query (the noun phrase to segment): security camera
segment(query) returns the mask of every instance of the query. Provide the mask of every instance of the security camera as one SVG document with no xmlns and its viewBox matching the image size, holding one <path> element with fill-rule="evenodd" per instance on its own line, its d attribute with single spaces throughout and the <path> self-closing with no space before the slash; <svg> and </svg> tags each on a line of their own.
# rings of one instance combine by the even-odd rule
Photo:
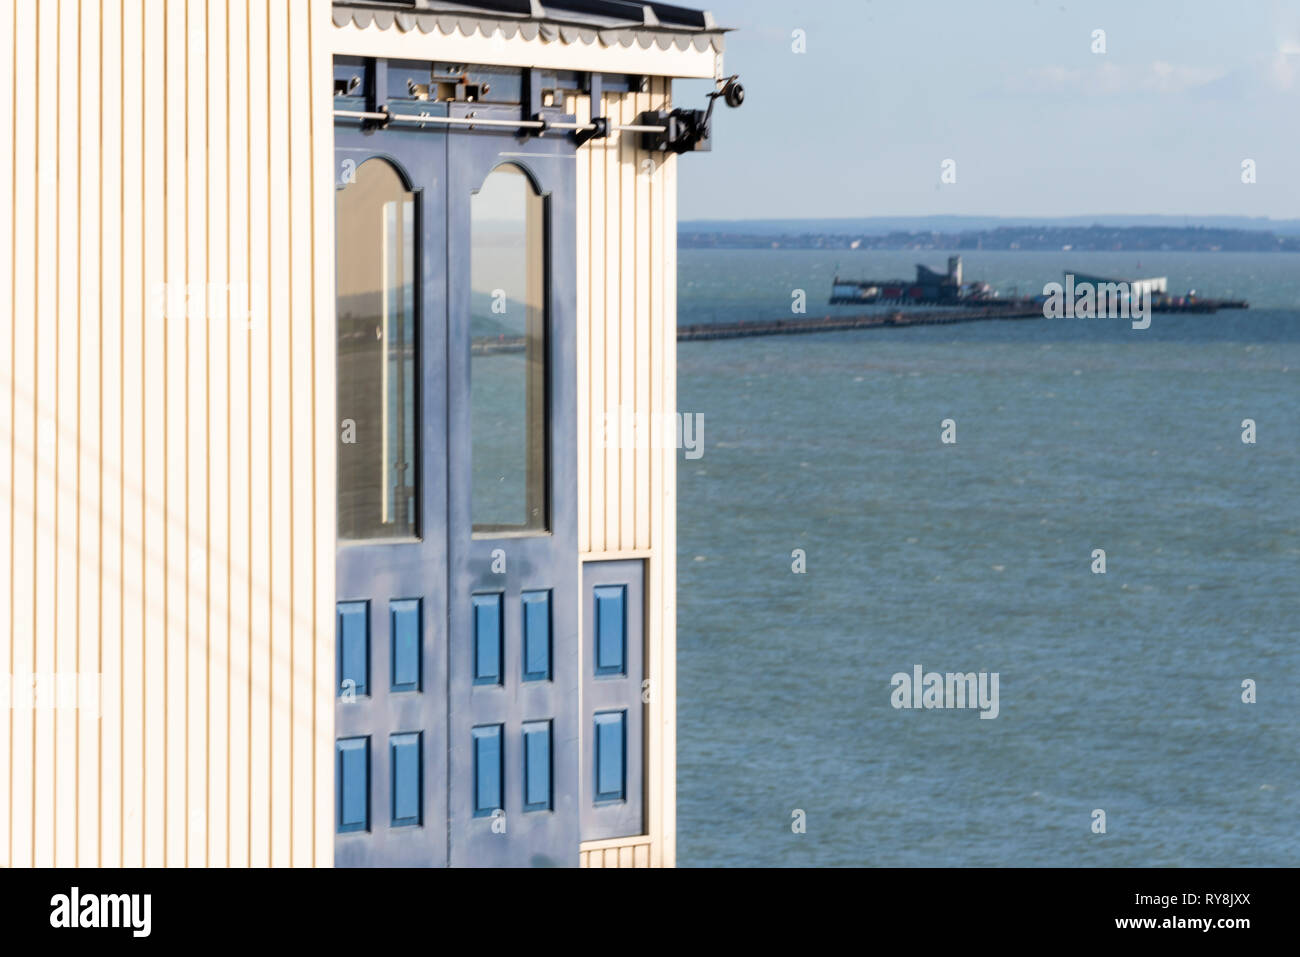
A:
<svg viewBox="0 0 1300 957">
<path fill-rule="evenodd" d="M 738 107 L 744 102 L 745 94 L 737 74 L 715 81 L 721 85 L 708 94 L 708 110 L 675 109 L 671 111 L 651 111 L 640 114 L 638 125 L 646 127 L 642 135 L 642 148 L 648 151 L 682 153 L 692 151 L 707 151 L 711 149 L 711 120 L 716 101 L 721 97 L 731 109 Z"/>
<path fill-rule="evenodd" d="M 744 87 L 738 81 L 737 77 L 731 77 L 726 82 L 721 92 L 725 102 L 729 108 L 737 108 L 743 104 L 745 96 Z"/>
</svg>

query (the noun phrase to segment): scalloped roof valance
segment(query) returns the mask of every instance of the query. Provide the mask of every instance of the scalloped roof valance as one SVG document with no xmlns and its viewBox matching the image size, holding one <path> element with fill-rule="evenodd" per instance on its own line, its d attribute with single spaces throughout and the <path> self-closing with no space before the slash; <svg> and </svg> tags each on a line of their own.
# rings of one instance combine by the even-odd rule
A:
<svg viewBox="0 0 1300 957">
<path fill-rule="evenodd" d="M 416 31 L 426 34 L 436 31 L 446 36 L 458 32 L 467 37 L 480 34 L 488 39 L 498 35 L 509 40 L 520 34 L 526 40 L 540 39 L 573 44 L 650 48 L 724 52 L 724 30 L 714 25 L 710 13 L 617 0 L 602 2 L 543 4 L 537 0 L 522 0 L 531 7 L 529 15 L 502 15 L 502 9 L 516 4 L 490 3 L 448 3 L 435 6 L 436 0 L 416 0 L 402 3 L 336 2 L 332 10 L 335 26 L 376 27 L 383 30 L 395 28 L 404 33 Z M 690 14 L 699 25 L 676 22 L 669 18 L 677 13 Z M 662 18 L 656 14 L 656 7 L 673 12 Z M 640 21 L 629 19 L 627 13 L 635 10 L 640 16 Z"/>
</svg>

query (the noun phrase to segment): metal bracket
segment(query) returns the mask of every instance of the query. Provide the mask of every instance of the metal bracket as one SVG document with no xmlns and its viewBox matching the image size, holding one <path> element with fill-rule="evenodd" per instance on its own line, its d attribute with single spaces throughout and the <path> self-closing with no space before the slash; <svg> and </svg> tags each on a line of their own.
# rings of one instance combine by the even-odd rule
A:
<svg viewBox="0 0 1300 957">
<path fill-rule="evenodd" d="M 574 133 L 577 146 L 581 146 L 592 139 L 607 138 L 610 131 L 609 120 L 605 117 L 597 117 L 592 119 L 588 127 Z"/>
<path fill-rule="evenodd" d="M 523 118 L 529 120 L 541 120 L 542 104 L 541 78 L 537 69 L 525 67 L 522 71 L 522 106 Z"/>
<path fill-rule="evenodd" d="M 648 111 L 639 115 L 638 125 L 660 127 L 662 132 L 643 132 L 641 138 L 641 149 L 652 152 L 670 152 L 679 154 L 692 151 L 710 151 L 710 118 L 704 110 L 688 110 L 679 108 L 671 111 Z"/>
<path fill-rule="evenodd" d="M 366 93 L 367 112 L 374 114 L 383 114 L 384 119 L 368 119 L 363 122 L 364 129 L 385 129 L 389 124 L 389 110 L 387 106 L 388 72 L 388 61 L 383 58 L 372 58 L 367 61 L 368 69 L 369 83 Z"/>
<path fill-rule="evenodd" d="M 607 117 L 596 114 L 603 109 L 603 75 L 596 72 L 588 73 L 587 91 L 589 100 L 591 117 L 589 129 L 580 130 L 575 133 L 575 141 L 579 147 L 592 139 L 607 138 L 610 131 L 610 125 Z"/>
</svg>

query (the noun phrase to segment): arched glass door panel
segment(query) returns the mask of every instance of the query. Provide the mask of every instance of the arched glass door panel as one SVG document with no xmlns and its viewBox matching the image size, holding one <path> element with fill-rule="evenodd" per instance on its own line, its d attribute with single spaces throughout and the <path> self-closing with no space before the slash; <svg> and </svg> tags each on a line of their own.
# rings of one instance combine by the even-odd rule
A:
<svg viewBox="0 0 1300 957">
<path fill-rule="evenodd" d="M 512 164 L 497 166 L 471 200 L 471 297 L 470 301 L 472 513 L 474 534 L 543 531 L 548 527 L 547 490 L 546 390 L 548 362 L 545 262 L 545 202 L 523 170 Z"/>
<path fill-rule="evenodd" d="M 416 301 L 416 202 L 396 169 L 384 159 L 373 158 L 357 166 L 353 179 L 337 192 L 337 332 L 338 408 L 341 422 L 338 461 L 339 539 L 346 540 L 408 538 L 417 535 L 417 427 L 418 347 Z"/>
</svg>

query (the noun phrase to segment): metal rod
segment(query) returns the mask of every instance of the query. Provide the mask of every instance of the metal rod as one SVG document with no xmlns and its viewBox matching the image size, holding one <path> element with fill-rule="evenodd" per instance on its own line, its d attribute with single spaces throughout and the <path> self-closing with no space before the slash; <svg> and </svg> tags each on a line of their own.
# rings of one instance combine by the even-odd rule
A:
<svg viewBox="0 0 1300 957">
<path fill-rule="evenodd" d="M 590 131 L 598 128 L 594 123 L 545 122 L 532 120 L 503 120 L 453 117 L 391 112 L 334 110 L 335 117 L 388 122 L 437 123 L 455 125 L 539 129 L 561 129 L 577 131 Z M 611 125 L 607 129 L 628 132 L 666 132 L 666 127 L 646 125 Z"/>
<path fill-rule="evenodd" d="M 457 125 L 474 125 L 516 128 L 543 128 L 546 124 L 538 121 L 482 119 L 399 113 L 394 112 L 353 111 L 336 110 L 333 115 L 340 117 L 391 122 L 438 123 Z"/>
</svg>

